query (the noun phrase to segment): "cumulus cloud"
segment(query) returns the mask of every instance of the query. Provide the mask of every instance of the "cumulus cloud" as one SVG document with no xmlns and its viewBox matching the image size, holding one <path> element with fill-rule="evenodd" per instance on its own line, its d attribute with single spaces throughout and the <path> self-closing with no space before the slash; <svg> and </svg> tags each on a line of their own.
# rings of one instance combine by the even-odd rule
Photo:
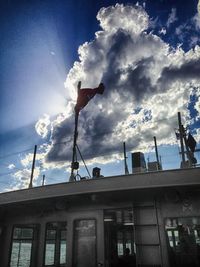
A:
<svg viewBox="0 0 200 267">
<path fill-rule="evenodd" d="M 45 138 L 47 135 L 49 131 L 48 127 L 50 124 L 50 120 L 49 115 L 45 114 L 44 114 L 42 118 L 39 119 L 35 125 L 35 129 L 38 134 L 39 135 L 43 138 Z"/>
<path fill-rule="evenodd" d="M 82 80 L 82 87 L 96 87 L 100 81 L 105 83 L 106 89 L 103 95 L 96 95 L 81 112 L 79 117 L 78 144 L 85 159 L 90 159 L 92 163 L 95 157 L 101 157 L 102 163 L 112 159 L 112 155 L 122 151 L 122 142 L 126 141 L 128 150 L 147 150 L 152 143 L 153 136 L 157 136 L 160 144 L 173 144 L 175 140 L 173 130 L 177 125 L 177 112 L 181 110 L 183 117 L 183 123 L 190 121 L 190 113 L 188 109 L 188 103 L 194 87 L 199 87 L 200 59 L 200 47 L 197 46 L 186 53 L 181 47 L 173 48 L 158 36 L 148 32 L 150 19 L 146 11 L 140 6 L 126 6 L 118 4 L 110 7 L 102 8 L 97 15 L 102 30 L 95 34 L 94 40 L 85 43 L 79 47 L 79 59 L 68 73 L 65 85 L 69 96 L 67 106 L 67 112 L 58 116 L 52 123 L 51 146 L 47 154 L 46 162 L 71 162 L 74 121 L 73 109 L 76 98 L 76 88 L 78 81 Z M 176 10 L 174 9 L 168 19 L 168 26 L 176 20 Z"/>
<path fill-rule="evenodd" d="M 14 187 L 12 184 L 12 189 L 15 190 L 24 188 L 28 188 L 30 181 L 31 174 L 31 170 L 27 168 L 22 169 L 24 170 L 20 170 L 16 172 L 12 175 L 15 179 L 15 183 Z M 34 179 L 33 183 L 35 184 L 40 173 L 40 171 L 38 167 L 36 167 L 34 171 Z"/>
<path fill-rule="evenodd" d="M 193 17 L 193 21 L 196 28 L 198 31 L 200 28 L 200 13 L 198 13 Z"/>
<path fill-rule="evenodd" d="M 167 28 L 169 28 L 171 24 L 172 24 L 179 19 L 176 17 L 176 8 L 172 8 L 171 11 L 171 12 L 166 23 Z"/>
<path fill-rule="evenodd" d="M 197 7 L 197 11 L 200 16 L 200 1 L 198 1 Z"/>
<path fill-rule="evenodd" d="M 114 5 L 116 6 L 111 6 L 106 8 L 102 8 L 98 13 L 97 18 L 100 22 L 100 27 L 101 25 L 102 29 L 110 33 L 122 28 L 134 34 L 139 34 L 148 27 L 148 16 L 147 14 L 142 7 L 138 5 L 138 6 L 134 8 L 130 8 L 130 6 L 123 6 L 119 4 Z"/>
<path fill-rule="evenodd" d="M 9 164 L 8 166 L 8 170 L 9 169 L 11 170 L 15 168 L 15 165 L 13 164 Z"/>
</svg>

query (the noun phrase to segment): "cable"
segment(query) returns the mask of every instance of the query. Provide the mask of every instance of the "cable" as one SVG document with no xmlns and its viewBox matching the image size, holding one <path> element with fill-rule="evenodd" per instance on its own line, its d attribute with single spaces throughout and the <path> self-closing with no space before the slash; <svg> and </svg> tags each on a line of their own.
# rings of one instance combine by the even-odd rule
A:
<svg viewBox="0 0 200 267">
<path fill-rule="evenodd" d="M 91 176 L 87 167 L 81 153 L 77 144 L 76 145 L 77 148 L 81 158 L 83 162 L 89 176 L 91 179 Z"/>
<path fill-rule="evenodd" d="M 0 173 L 0 178 L 2 176 L 6 176 L 16 172 L 17 171 L 11 171 L 13 172 L 4 173 Z"/>
<path fill-rule="evenodd" d="M 10 163 L 0 163 L 0 165 L 2 165 L 8 168 L 9 164 Z M 22 168 L 20 169 L 17 167 L 15 166 L 11 169 L 21 170 L 22 170 Z M 14 171 L 15 170 L 13 170 L 13 171 Z"/>
<path fill-rule="evenodd" d="M 32 150 L 32 148 L 27 149 L 22 151 L 15 152 L 11 154 L 8 154 L 4 156 L 1 156 L 0 159 L 2 159 L 15 155 L 26 152 Z"/>
</svg>

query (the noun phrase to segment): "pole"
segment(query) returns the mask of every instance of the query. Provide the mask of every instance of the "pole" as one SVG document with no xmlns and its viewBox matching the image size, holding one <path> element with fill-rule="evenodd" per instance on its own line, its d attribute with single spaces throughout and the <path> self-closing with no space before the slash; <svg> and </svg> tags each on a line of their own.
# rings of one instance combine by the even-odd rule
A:
<svg viewBox="0 0 200 267">
<path fill-rule="evenodd" d="M 157 144 L 156 138 L 154 135 L 153 139 L 154 137 L 154 142 L 155 148 L 156 158 L 158 166 L 158 169 L 160 169 L 160 165 L 158 153 Z"/>
<path fill-rule="evenodd" d="M 184 150 L 183 135 L 183 126 L 181 122 L 181 114 L 182 113 L 178 112 L 178 118 L 179 128 L 180 138 L 181 152 L 183 166 L 185 163 L 185 157 Z"/>
<path fill-rule="evenodd" d="M 33 160 L 32 165 L 31 178 L 30 179 L 29 188 L 32 188 L 32 184 L 34 172 L 35 165 L 35 161 L 37 150 L 37 145 L 35 145 L 34 150 Z"/>
<path fill-rule="evenodd" d="M 192 165 L 192 160 L 194 157 L 193 151 L 192 153 L 190 150 L 189 150 L 186 138 L 185 130 L 183 126 L 182 125 L 182 130 L 184 133 L 183 137 L 186 149 L 186 153 L 189 163 L 189 167 L 193 166 Z M 184 153 L 185 155 L 185 150 Z"/>
<path fill-rule="evenodd" d="M 45 179 L 45 175 L 43 175 L 42 184 L 43 187 L 44 185 Z"/>
<path fill-rule="evenodd" d="M 126 146 L 125 142 L 123 142 L 123 146 L 124 156 L 124 165 L 125 175 L 129 174 L 127 163 L 126 158 L 127 160 L 126 151 Z"/>
<path fill-rule="evenodd" d="M 76 110 L 75 108 L 75 126 L 74 133 L 73 148 L 72 157 L 71 170 L 71 174 L 69 180 L 70 182 L 75 180 L 74 177 L 74 165 L 76 154 L 76 146 L 78 134 L 78 124 L 79 110 Z M 81 86 L 81 81 L 78 82 L 77 91 L 77 99 L 78 101 L 79 90 L 80 92 Z"/>
<path fill-rule="evenodd" d="M 78 130 L 78 120 L 79 112 L 75 112 L 75 126 L 74 133 L 73 148 L 72 161 L 71 166 L 71 170 L 70 181 L 74 181 L 74 165 L 76 154 L 76 146 L 78 134 L 77 128 Z"/>
</svg>

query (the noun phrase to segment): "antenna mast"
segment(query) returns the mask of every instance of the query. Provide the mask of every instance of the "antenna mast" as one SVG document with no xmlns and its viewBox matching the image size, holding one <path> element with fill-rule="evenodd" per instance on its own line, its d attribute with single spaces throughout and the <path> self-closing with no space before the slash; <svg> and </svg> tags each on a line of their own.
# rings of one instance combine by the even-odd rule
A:
<svg viewBox="0 0 200 267">
<path fill-rule="evenodd" d="M 179 128 L 180 140 L 181 150 L 182 162 L 181 166 L 185 166 L 186 161 L 185 160 L 184 146 L 183 139 L 183 134 L 184 136 L 183 128 L 184 130 L 181 120 L 181 114 L 182 113 L 178 112 L 178 118 Z"/>
<path fill-rule="evenodd" d="M 37 150 L 37 145 L 35 145 L 34 150 L 33 160 L 32 165 L 31 178 L 30 179 L 29 188 L 32 188 L 32 184 L 34 173 L 35 165 L 35 161 Z"/>
<path fill-rule="evenodd" d="M 79 111 L 75 110 L 75 127 L 74 132 L 73 149 L 72 159 L 71 168 L 71 173 L 69 181 L 73 181 L 75 180 L 74 177 L 74 170 L 78 167 L 75 161 L 76 155 L 77 140 L 78 134 L 78 123 Z M 81 81 L 78 82 L 77 91 L 77 100 L 78 98 L 79 92 L 81 88 Z"/>
<path fill-rule="evenodd" d="M 156 160 L 158 165 L 158 169 L 160 169 L 160 164 L 158 152 L 157 143 L 156 136 L 153 137 L 154 141 L 155 149 L 156 156 Z"/>
<path fill-rule="evenodd" d="M 124 156 L 124 165 L 125 175 L 129 174 L 129 172 L 126 159 L 127 159 L 126 152 L 126 146 L 125 142 L 123 142 L 123 146 Z"/>
</svg>

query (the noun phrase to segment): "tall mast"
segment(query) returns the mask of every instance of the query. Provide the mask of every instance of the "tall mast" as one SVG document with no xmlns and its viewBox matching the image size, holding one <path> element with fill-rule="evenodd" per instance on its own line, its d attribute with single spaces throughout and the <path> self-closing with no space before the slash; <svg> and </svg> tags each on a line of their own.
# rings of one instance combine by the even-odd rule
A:
<svg viewBox="0 0 200 267">
<path fill-rule="evenodd" d="M 158 169 L 160 169 L 160 164 L 159 160 L 158 151 L 156 137 L 155 136 L 153 137 L 154 139 L 155 150 L 156 156 L 156 160 L 158 165 Z"/>
<path fill-rule="evenodd" d="M 74 181 L 74 177 L 75 163 L 76 153 L 76 149 L 78 133 L 78 123 L 79 111 L 75 109 L 75 125 L 74 132 L 73 149 L 72 158 L 71 169 L 71 173 L 69 181 Z M 78 98 L 79 92 L 81 88 L 81 81 L 79 81 L 77 88 L 77 100 Z"/>
<path fill-rule="evenodd" d="M 31 178 L 30 179 L 29 188 L 32 188 L 33 176 L 34 176 L 35 162 L 37 150 L 37 145 L 35 145 L 34 150 L 33 160 L 32 165 Z"/>
<path fill-rule="evenodd" d="M 182 163 L 184 167 L 185 163 L 185 155 L 184 150 L 183 135 L 184 135 L 183 130 L 183 126 L 181 120 L 181 114 L 182 113 L 178 112 L 178 121 L 179 125 L 180 141 L 181 149 Z"/>
<path fill-rule="evenodd" d="M 129 174 L 127 163 L 126 158 L 127 160 L 126 151 L 126 146 L 125 142 L 123 142 L 123 146 L 124 156 L 124 168 L 126 176 L 128 174 Z"/>
</svg>

